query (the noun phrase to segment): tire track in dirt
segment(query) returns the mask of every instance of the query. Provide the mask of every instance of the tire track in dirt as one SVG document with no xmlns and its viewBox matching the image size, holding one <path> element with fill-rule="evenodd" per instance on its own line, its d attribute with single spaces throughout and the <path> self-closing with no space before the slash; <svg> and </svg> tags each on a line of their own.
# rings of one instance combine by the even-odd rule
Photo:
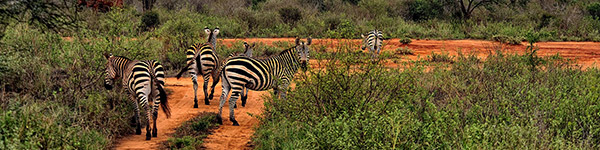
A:
<svg viewBox="0 0 600 150">
<path fill-rule="evenodd" d="M 174 133 L 175 129 L 184 122 L 196 116 L 202 112 L 218 112 L 218 103 L 222 90 L 220 84 L 217 84 L 213 99 L 210 105 L 204 105 L 204 98 L 202 90 L 202 86 L 203 82 L 199 82 L 198 96 L 199 102 L 199 108 L 193 108 L 193 85 L 189 77 L 185 77 L 178 80 L 175 78 L 166 78 L 166 88 L 172 90 L 172 94 L 168 96 L 172 114 L 171 118 L 167 119 L 162 112 L 159 112 L 159 116 L 157 120 L 158 136 L 153 138 L 149 141 L 145 140 L 145 128 L 142 128 L 142 135 L 129 135 L 122 138 L 117 144 L 116 149 L 158 149 L 161 143 L 169 138 L 169 134 Z M 250 138 L 254 132 L 253 126 L 259 123 L 257 119 L 247 114 L 250 113 L 259 116 L 263 108 L 262 94 L 268 94 L 268 91 L 250 91 L 246 107 L 239 107 L 235 109 L 235 114 L 240 126 L 232 126 L 232 122 L 227 119 L 229 114 L 228 108 L 228 101 L 224 106 L 223 111 L 224 125 L 222 125 L 206 138 L 204 146 L 208 149 L 247 149 Z M 132 126 L 131 130 L 135 130 Z"/>
</svg>

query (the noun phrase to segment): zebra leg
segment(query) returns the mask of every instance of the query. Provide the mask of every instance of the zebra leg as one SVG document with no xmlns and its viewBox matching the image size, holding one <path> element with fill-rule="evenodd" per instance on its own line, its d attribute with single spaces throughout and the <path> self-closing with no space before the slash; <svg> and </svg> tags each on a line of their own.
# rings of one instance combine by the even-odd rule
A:
<svg viewBox="0 0 600 150">
<path fill-rule="evenodd" d="M 208 75 L 204 75 L 203 77 L 204 81 L 203 87 L 205 100 L 205 105 L 209 105 L 210 103 L 208 97 L 208 95 L 207 91 L 209 79 L 210 79 Z"/>
<path fill-rule="evenodd" d="M 141 135 L 141 128 L 140 113 L 139 104 L 136 98 L 132 95 L 130 95 L 130 99 L 131 99 L 135 108 L 135 112 L 134 117 L 136 124 L 136 133 L 134 134 L 138 135 Z"/>
<path fill-rule="evenodd" d="M 281 92 L 280 97 L 280 98 L 285 100 L 286 99 L 287 89 L 289 85 L 290 84 L 283 84 L 281 87 L 282 92 L 281 90 L 280 94 Z"/>
<path fill-rule="evenodd" d="M 244 90 L 242 90 L 241 99 L 242 104 L 240 104 L 244 107 L 245 107 L 248 94 L 249 91 L 248 88 L 244 87 Z"/>
<path fill-rule="evenodd" d="M 235 91 L 232 91 L 232 94 L 229 101 L 229 106 L 230 112 L 229 112 L 230 117 L 230 121 L 233 122 L 233 126 L 239 126 L 239 123 L 235 120 L 234 113 L 234 108 L 236 104 L 237 99 L 239 98 L 240 93 L 241 92 L 233 90 Z"/>
<path fill-rule="evenodd" d="M 210 91 L 209 98 L 207 99 L 212 100 L 213 98 L 213 96 L 215 88 L 219 81 L 220 77 L 218 75 L 214 74 L 212 76 L 213 82 L 211 88 L 211 93 Z"/>
<path fill-rule="evenodd" d="M 158 111 L 156 110 L 154 110 L 153 114 L 152 112 L 153 122 L 152 137 L 157 137 L 157 121 L 156 123 L 157 119 Z"/>
<path fill-rule="evenodd" d="M 230 87 L 230 86 L 228 82 L 226 82 L 224 75 L 223 76 L 223 82 L 221 82 L 222 84 L 222 94 L 220 98 L 219 109 L 217 117 L 217 122 L 222 125 L 223 124 L 222 119 L 222 109 L 225 103 L 227 97 L 229 93 Z"/>
<path fill-rule="evenodd" d="M 194 91 L 194 108 L 198 108 L 197 92 L 198 86 L 197 80 L 197 76 L 194 74 L 192 74 L 192 79 Z"/>
<path fill-rule="evenodd" d="M 158 89 L 157 89 L 153 92 L 155 93 L 154 98 L 154 104 L 152 110 L 153 127 L 152 130 L 152 137 L 157 137 L 157 122 L 158 110 L 160 103 L 160 98 L 157 93 L 159 93 Z"/>
<path fill-rule="evenodd" d="M 151 134 L 151 130 L 152 130 L 150 126 L 152 125 L 152 123 L 151 119 L 153 118 L 152 115 L 153 114 L 152 109 L 150 105 L 147 105 L 146 108 L 147 108 L 146 111 L 147 109 L 146 115 L 147 113 L 147 117 L 146 124 L 147 122 L 146 129 L 146 140 L 150 140 L 152 135 Z"/>
</svg>

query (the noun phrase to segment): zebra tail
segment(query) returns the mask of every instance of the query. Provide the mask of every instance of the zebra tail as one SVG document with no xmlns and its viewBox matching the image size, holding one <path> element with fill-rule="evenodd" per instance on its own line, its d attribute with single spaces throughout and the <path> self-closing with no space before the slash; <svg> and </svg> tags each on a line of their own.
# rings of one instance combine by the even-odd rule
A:
<svg viewBox="0 0 600 150">
<path fill-rule="evenodd" d="M 183 74 L 184 73 L 189 70 L 191 69 L 189 68 L 193 63 L 195 60 L 194 61 L 190 61 L 190 63 L 187 63 L 185 67 L 183 67 L 181 71 L 176 75 L 176 78 L 179 79 Z"/>
<path fill-rule="evenodd" d="M 158 90 L 159 90 L 160 102 L 161 107 L 163 111 L 166 115 L 167 118 L 170 118 L 171 114 L 170 108 L 168 102 L 167 94 L 162 85 L 160 85 L 160 84 L 156 78 L 154 78 L 154 83 Z"/>
</svg>

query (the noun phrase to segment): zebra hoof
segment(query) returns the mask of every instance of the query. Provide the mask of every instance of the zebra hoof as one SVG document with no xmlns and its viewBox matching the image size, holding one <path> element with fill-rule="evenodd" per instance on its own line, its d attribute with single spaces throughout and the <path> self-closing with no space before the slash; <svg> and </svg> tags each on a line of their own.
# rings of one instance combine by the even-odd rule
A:
<svg viewBox="0 0 600 150">
<path fill-rule="evenodd" d="M 194 108 L 198 108 L 198 104 L 196 102 L 193 107 Z"/>
<path fill-rule="evenodd" d="M 239 123 L 237 121 L 233 120 L 232 123 L 233 121 L 233 126 L 239 126 Z"/>
<path fill-rule="evenodd" d="M 158 130 L 154 129 L 153 128 L 152 137 L 157 137 L 157 131 Z"/>
<path fill-rule="evenodd" d="M 209 95 L 209 98 L 207 99 L 212 100 L 213 99 L 213 95 Z"/>
<path fill-rule="evenodd" d="M 146 136 L 146 140 L 151 140 L 151 137 L 150 133 L 147 133 Z"/>
<path fill-rule="evenodd" d="M 205 105 L 210 105 L 210 102 L 209 101 L 205 101 Z"/>
<path fill-rule="evenodd" d="M 237 108 L 237 104 L 234 104 L 234 108 Z"/>
<path fill-rule="evenodd" d="M 222 119 L 220 116 L 217 116 L 216 119 L 217 119 L 217 123 L 221 125 L 223 124 Z"/>
<path fill-rule="evenodd" d="M 142 129 L 138 128 L 137 127 L 135 135 L 136 134 L 137 135 L 141 135 L 141 130 Z"/>
</svg>

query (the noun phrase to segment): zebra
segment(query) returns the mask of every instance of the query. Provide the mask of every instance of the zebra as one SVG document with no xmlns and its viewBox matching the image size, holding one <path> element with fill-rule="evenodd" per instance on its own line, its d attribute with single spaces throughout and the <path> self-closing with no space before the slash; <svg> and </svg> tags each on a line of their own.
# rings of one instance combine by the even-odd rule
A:
<svg viewBox="0 0 600 150">
<path fill-rule="evenodd" d="M 306 69 L 309 57 L 309 45 L 311 45 L 311 38 L 308 38 L 306 43 L 297 38 L 295 41 L 296 46 L 285 50 L 277 55 L 267 59 L 257 59 L 248 57 L 240 56 L 233 57 L 226 61 L 221 70 L 222 86 L 223 91 L 220 99 L 219 110 L 217 118 L 218 123 L 222 124 L 222 120 L 221 116 L 223 107 L 231 89 L 232 90 L 232 94 L 229 100 L 230 119 L 235 127 L 240 125 L 235 119 L 234 114 L 234 107 L 239 96 L 243 89 L 246 88 L 257 91 L 262 91 L 270 89 L 274 89 L 275 94 L 282 98 L 285 98 L 285 89 L 289 86 L 290 80 L 292 80 L 298 68 Z M 242 103 L 242 107 L 246 104 Z"/>
<path fill-rule="evenodd" d="M 147 118 L 146 135 L 146 140 L 150 140 L 153 137 L 157 137 L 157 127 L 156 122 L 158 114 L 158 110 L 159 104 L 168 119 L 170 116 L 170 107 L 169 107 L 166 93 L 164 89 L 165 79 L 164 69 L 158 61 L 152 60 L 140 61 L 136 60 L 132 60 L 122 56 L 114 56 L 111 54 L 103 54 L 107 60 L 105 74 L 105 81 L 104 85 L 107 90 L 111 90 L 115 80 L 122 79 L 122 84 L 128 91 L 130 100 L 132 100 L 135 106 L 136 134 L 141 135 L 141 128 L 140 107 L 146 107 Z M 154 102 L 152 106 L 148 103 L 149 99 Z M 151 123 L 154 125 L 150 128 Z M 152 135 L 150 132 L 152 129 Z"/>
<path fill-rule="evenodd" d="M 378 30 L 373 30 L 369 32 L 368 32 L 366 36 L 364 34 L 360 34 L 363 39 L 363 44 L 361 47 L 362 50 L 364 50 L 369 47 L 369 51 L 372 53 L 372 57 L 377 57 L 379 54 L 382 47 L 383 37 L 382 32 Z"/>
<path fill-rule="evenodd" d="M 186 61 L 188 65 L 181 70 L 177 75 L 178 80 L 183 73 L 187 71 L 191 75 L 191 79 L 193 83 L 194 95 L 194 108 L 198 108 L 197 91 L 198 87 L 197 78 L 197 73 L 200 73 L 204 79 L 203 90 L 205 98 L 205 106 L 210 104 L 209 100 L 213 98 L 214 89 L 219 80 L 218 73 L 219 63 L 219 59 L 214 51 L 216 47 L 217 41 L 217 36 L 220 31 L 218 26 L 212 31 L 207 27 L 204 28 L 205 32 L 208 36 L 208 41 L 205 43 L 198 43 L 191 46 L 187 49 L 186 54 Z M 211 87 L 211 91 L 208 96 L 207 91 L 208 81 L 212 75 L 213 83 Z"/>
<path fill-rule="evenodd" d="M 242 53 L 237 52 L 235 53 L 231 53 L 229 56 L 229 58 L 237 56 L 253 57 L 253 49 L 256 45 L 256 43 L 254 43 L 251 45 L 244 41 L 243 43 L 244 47 L 244 52 Z M 247 88 L 243 87 L 246 90 L 242 90 L 241 97 L 242 105 L 244 108 L 246 103 L 247 97 L 247 95 L 249 91 Z M 237 106 L 234 106 L 234 108 L 237 108 Z"/>
</svg>

